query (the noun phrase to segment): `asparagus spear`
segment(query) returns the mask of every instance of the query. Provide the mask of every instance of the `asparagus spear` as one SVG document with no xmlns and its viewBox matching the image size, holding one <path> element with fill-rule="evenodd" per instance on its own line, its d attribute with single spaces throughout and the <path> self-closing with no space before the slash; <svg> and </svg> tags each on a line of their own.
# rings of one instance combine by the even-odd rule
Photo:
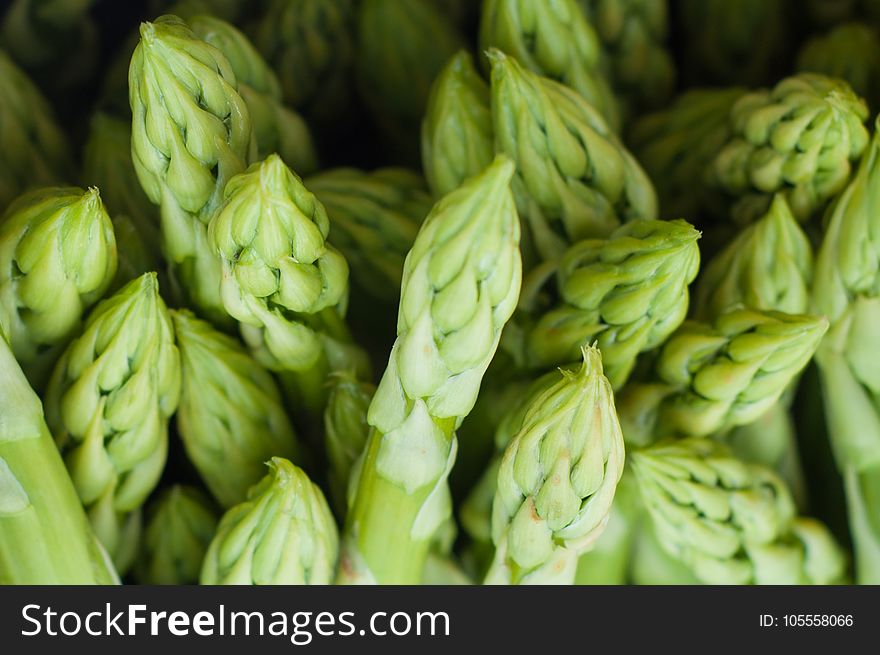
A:
<svg viewBox="0 0 880 655">
<path fill-rule="evenodd" d="M 455 189 L 466 179 L 478 173 L 492 161 L 494 149 L 491 112 L 488 86 L 475 69 L 472 57 L 467 51 L 461 50 L 453 56 L 436 77 L 432 86 L 421 128 L 421 144 L 422 164 L 428 184 L 434 196 L 438 198 Z"/>
<path fill-rule="evenodd" d="M 98 304 L 89 316 L 82 333 L 68 346 L 55 368 L 45 397 L 47 421 L 52 430 L 74 483 L 99 538 L 113 558 L 119 571 L 124 573 L 131 564 L 139 538 L 139 509 L 158 482 L 165 464 L 168 447 L 167 423 L 177 406 L 180 389 L 180 365 L 170 318 L 159 293 L 155 273 L 148 273 L 132 281 L 115 294 Z"/>
<path fill-rule="evenodd" d="M 0 324 L 9 336 L 13 351 L 34 386 L 42 391 L 56 361 L 67 343 L 79 328 L 84 314 L 104 294 L 114 277 L 117 267 L 116 240 L 112 224 L 96 188 L 50 187 L 27 193 L 11 205 L 0 223 Z"/>
<path fill-rule="evenodd" d="M 173 16 L 161 16 L 154 22 L 141 24 L 139 42 L 132 57 L 129 72 L 129 95 L 132 114 L 132 158 L 141 185 L 152 202 L 160 207 L 162 233 L 165 255 L 183 289 L 178 290 L 207 318 L 222 325 L 230 324 L 220 296 L 221 263 L 207 243 L 207 223 L 219 205 L 228 180 L 243 170 L 254 154 L 255 141 L 247 105 L 237 90 L 237 82 L 230 63 L 219 50 L 198 38 L 182 20 Z"/>
<path fill-rule="evenodd" d="M 209 490 L 221 507 L 228 508 L 245 500 L 249 488 L 265 475 L 264 463 L 273 455 L 303 461 L 302 447 L 286 414 L 277 385 L 270 373 L 256 362 L 236 340 L 218 331 L 186 310 L 171 311 L 177 343 L 181 357 L 182 390 L 177 417 L 177 427 L 187 453 Z"/>
<path fill-rule="evenodd" d="M 509 185 L 515 168 L 509 159 L 500 155 L 486 170 L 440 200 L 428 215 L 405 262 L 397 335 L 388 365 L 367 413 L 371 431 L 357 483 L 354 503 L 348 514 L 339 579 L 344 582 L 390 583 L 418 583 L 432 537 L 449 515 L 447 477 L 456 453 L 455 429 L 473 407 L 483 375 L 496 350 L 501 330 L 513 311 L 520 287 L 519 226 Z"/>
<path fill-rule="evenodd" d="M 583 346 L 596 340 L 601 351 L 605 373 L 615 389 L 621 388 L 629 376 L 639 354 L 656 348 L 680 325 L 687 313 L 689 302 L 687 286 L 696 276 L 699 267 L 698 232 L 685 221 L 637 221 L 620 227 L 606 240 L 594 239 L 577 242 L 566 251 L 559 263 L 555 281 L 561 300 L 534 318 L 525 318 L 520 325 L 524 333 L 520 344 L 515 347 L 515 356 L 524 366 L 543 369 L 576 361 Z M 530 303 L 525 292 L 519 306 Z"/>
<path fill-rule="evenodd" d="M 829 436 L 837 465 L 845 482 L 850 527 L 855 549 L 856 579 L 862 583 L 880 583 L 880 524 L 877 520 L 876 499 L 880 493 L 880 382 L 877 375 L 876 354 L 880 348 L 877 325 L 880 320 L 880 253 L 878 194 L 880 187 L 880 137 L 875 126 L 874 136 L 854 178 L 830 209 L 828 229 L 817 257 L 815 281 L 812 293 L 812 308 L 828 317 L 831 326 L 816 355 L 820 376 Z"/>
<path fill-rule="evenodd" d="M 721 445 L 708 439 L 685 439 L 661 444 L 631 454 L 633 468 L 642 498 L 652 519 L 660 543 L 667 552 L 688 565 L 699 580 L 711 584 L 829 584 L 842 582 L 845 572 L 845 560 L 841 550 L 825 527 L 819 521 L 797 517 L 793 500 L 781 480 L 769 470 L 737 460 Z"/>
<path fill-rule="evenodd" d="M 134 575 L 139 584 L 172 585 L 194 584 L 198 581 L 203 559 L 216 530 L 218 517 L 215 507 L 205 495 L 196 488 L 180 485 L 174 485 L 163 492 L 147 509 L 143 545 L 134 569 Z"/>
<path fill-rule="evenodd" d="M 702 272 L 695 295 L 695 318 L 710 321 L 739 304 L 755 309 L 780 311 L 793 314 L 806 312 L 809 307 L 809 292 L 813 271 L 813 256 L 810 241 L 793 216 L 783 195 L 776 194 L 766 215 L 744 229 L 723 251 L 713 258 Z"/>
<path fill-rule="evenodd" d="M 0 338 L 0 474 L 0 486 L 3 490 L 0 506 L 0 584 L 118 584 L 118 577 L 109 558 L 96 538 L 80 503 L 76 492 L 46 425 L 40 400 L 30 387 L 7 342 Z"/>
<path fill-rule="evenodd" d="M 828 320 L 822 317 L 745 309 L 735 309 L 722 315 L 712 325 L 688 321 L 666 341 L 659 354 L 655 366 L 659 379 L 677 391 L 662 400 L 659 412 L 658 434 L 708 435 L 756 420 L 776 402 L 794 378 L 809 362 L 828 327 Z"/>
<path fill-rule="evenodd" d="M 305 409 L 313 416 L 321 416 L 326 401 L 325 379 L 330 371 L 353 370 L 363 375 L 369 368 L 366 356 L 351 340 L 344 318 L 348 292 L 348 266 L 344 257 L 326 241 L 330 225 L 324 207 L 277 155 L 273 155 L 232 179 L 226 187 L 223 203 L 208 225 L 208 241 L 220 258 L 222 270 L 222 299 L 225 308 L 240 324 L 242 336 L 259 362 L 270 369 L 288 374 Z"/>
<path fill-rule="evenodd" d="M 495 48 L 514 58 L 526 69 L 559 82 L 576 91 L 603 117 L 612 130 L 618 131 L 620 126 L 620 110 L 606 75 L 599 37 L 575 0 L 558 0 L 554 2 L 539 0 L 484 0 L 479 33 L 480 50 Z"/>
<path fill-rule="evenodd" d="M 529 226 L 531 239 L 543 260 L 556 260 L 571 243 L 590 237 L 606 237 L 623 222 L 639 219 L 655 219 L 657 210 L 653 186 L 639 165 L 612 133 L 598 112 L 581 96 L 563 85 L 528 71 L 514 59 L 497 50 L 490 50 L 488 54 L 492 63 L 491 106 L 497 149 L 507 154 L 517 163 L 518 169 L 514 190 L 523 222 Z"/>
<path fill-rule="evenodd" d="M 283 458 L 273 457 L 268 463 L 269 473 L 250 490 L 247 500 L 233 507 L 224 514 L 204 559 L 200 579 L 201 584 L 246 585 L 288 584 L 328 584 L 332 581 L 338 553 L 338 536 L 333 517 L 321 491 L 302 470 Z"/>
<path fill-rule="evenodd" d="M 762 215 L 774 193 L 779 192 L 784 195 L 794 216 L 801 222 L 808 220 L 845 186 L 850 176 L 852 166 L 868 144 L 868 132 L 863 124 L 868 116 L 867 106 L 844 81 L 813 73 L 801 73 L 782 80 L 772 88 L 750 92 L 740 97 L 732 107 L 728 118 L 732 132 L 728 141 L 717 153 L 709 168 L 709 184 L 728 196 L 735 221 L 749 222 Z"/>
<path fill-rule="evenodd" d="M 601 355 L 596 348 L 584 348 L 582 368 L 575 374 L 563 372 L 562 379 L 531 403 L 519 430 L 505 451 L 498 473 L 497 489 L 492 511 L 492 537 L 496 547 L 495 557 L 486 577 L 486 584 L 573 584 L 575 577 L 578 557 L 598 539 L 605 527 L 624 464 L 624 446 L 610 384 L 602 374 Z"/>
</svg>

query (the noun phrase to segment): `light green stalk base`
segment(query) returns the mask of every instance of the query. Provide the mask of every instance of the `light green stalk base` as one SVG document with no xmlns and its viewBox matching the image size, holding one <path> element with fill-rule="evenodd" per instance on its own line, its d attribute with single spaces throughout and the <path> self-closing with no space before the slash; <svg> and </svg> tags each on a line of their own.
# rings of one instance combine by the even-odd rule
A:
<svg viewBox="0 0 880 655">
<path fill-rule="evenodd" d="M 40 401 L 30 388 L 5 341 L 0 338 L 0 584 L 118 584 L 119 580 L 106 553 L 95 538 L 77 494 L 44 420 Z"/>
<path fill-rule="evenodd" d="M 439 481 L 438 486 L 426 485 L 410 493 L 380 475 L 377 458 L 384 436 L 375 429 L 371 432 L 360 473 L 354 504 L 348 515 L 347 540 L 343 547 L 336 584 L 392 584 L 409 585 L 420 584 L 434 533 L 433 529 L 420 530 L 420 523 L 430 523 L 431 528 L 436 525 L 435 521 L 420 521 L 420 515 L 433 492 L 441 485 L 447 484 L 445 476 Z M 454 419 L 446 419 L 446 432 L 450 450 L 454 447 L 453 429 Z"/>
</svg>

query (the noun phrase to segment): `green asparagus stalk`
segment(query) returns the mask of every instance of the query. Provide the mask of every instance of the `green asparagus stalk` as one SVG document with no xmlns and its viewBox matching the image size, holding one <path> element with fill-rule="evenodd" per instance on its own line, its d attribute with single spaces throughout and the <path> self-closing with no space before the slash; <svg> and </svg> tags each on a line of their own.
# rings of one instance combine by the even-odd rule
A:
<svg viewBox="0 0 880 655">
<path fill-rule="evenodd" d="M 809 219 L 846 185 L 850 177 L 852 166 L 868 145 L 868 132 L 863 124 L 869 115 L 866 102 L 854 94 L 847 82 L 812 73 L 801 73 L 784 79 L 773 88 L 750 92 L 739 98 L 733 106 L 728 118 L 732 132 L 728 141 L 717 153 L 709 168 L 709 184 L 728 196 L 735 221 L 749 222 L 762 215 L 774 193 L 782 193 L 795 217 L 802 222 Z"/>
<path fill-rule="evenodd" d="M 418 149 L 420 125 L 425 112 L 432 83 L 448 61 L 465 44 L 449 19 L 430 3 L 423 0 L 404 2 L 396 0 L 362 0 L 357 15 L 357 29 L 356 78 L 361 97 L 392 152 L 402 163 L 416 165 L 420 160 Z"/>
<path fill-rule="evenodd" d="M 35 85 L 12 61 L 7 54 L 0 50 L 0 85 L 4 89 L 0 96 L 0 144 L 0 211 L 4 210 L 9 203 L 27 189 L 40 186 L 70 182 L 73 168 L 65 136 L 57 125 L 50 106 Z"/>
<path fill-rule="evenodd" d="M 628 141 L 635 155 L 656 185 L 662 216 L 685 216 L 699 225 L 702 214 L 707 208 L 723 214 L 723 206 L 708 187 L 708 170 L 713 159 L 730 138 L 731 130 L 728 119 L 731 109 L 739 98 L 747 92 L 744 88 L 732 87 L 721 89 L 689 89 L 674 99 L 667 108 L 640 117 L 631 128 Z"/>
<path fill-rule="evenodd" d="M 324 415 L 324 429 L 329 468 L 330 495 L 338 515 L 344 517 L 348 507 L 353 500 L 352 475 L 368 441 L 370 427 L 367 418 L 368 409 L 376 389 L 373 384 L 358 380 L 352 373 L 338 372 L 333 374 L 330 381 L 330 391 Z"/>
<path fill-rule="evenodd" d="M 409 170 L 400 168 L 384 168 L 369 172 L 348 168 L 337 168 L 323 171 L 305 179 L 304 183 L 326 209 L 332 228 L 332 241 L 345 258 L 351 269 L 351 283 L 376 300 L 394 302 L 398 299 L 404 260 L 414 241 L 420 225 L 430 210 L 432 202 L 421 176 Z"/>
<path fill-rule="evenodd" d="M 826 317 L 746 309 L 734 309 L 722 315 L 710 324 L 687 320 L 663 345 L 655 366 L 659 380 L 677 391 L 661 400 L 657 429 L 659 435 L 706 436 L 756 420 L 775 404 L 792 381 L 811 359 L 828 327 Z"/>
<path fill-rule="evenodd" d="M 113 228 L 97 189 L 84 190 L 71 187 L 50 187 L 25 194 L 12 204 L 0 223 L 0 324 L 8 335 L 13 352 L 35 388 L 43 390 L 54 365 L 67 343 L 79 329 L 84 313 L 104 294 L 114 277 L 117 267 L 116 241 Z"/>
<path fill-rule="evenodd" d="M 880 495 L 880 381 L 877 376 L 876 353 L 880 351 L 877 326 L 880 319 L 880 197 L 880 140 L 875 127 L 874 136 L 854 178 L 831 208 L 828 228 L 817 258 L 812 300 L 813 310 L 828 316 L 831 326 L 816 355 L 819 368 L 829 436 L 837 465 L 845 482 L 850 527 L 855 549 L 856 581 L 876 585 L 880 580 L 880 524 L 876 517 L 876 500 Z"/>
<path fill-rule="evenodd" d="M 681 323 L 687 314 L 689 302 L 688 285 L 696 277 L 699 266 L 698 232 L 685 221 L 651 221 L 634 221 L 620 227 L 606 240 L 595 239 L 580 241 L 567 250 L 559 263 L 556 280 L 560 301 L 528 324 L 517 357 L 524 365 L 543 369 L 576 361 L 583 346 L 596 341 L 602 354 L 604 371 L 615 390 L 621 388 L 629 376 L 639 354 L 657 348 Z"/>
<path fill-rule="evenodd" d="M 158 482 L 165 464 L 168 447 L 167 422 L 177 407 L 180 389 L 180 364 L 170 317 L 160 296 L 155 273 L 148 273 L 131 282 L 114 295 L 98 304 L 89 316 L 82 332 L 67 348 L 55 368 L 45 397 L 47 421 L 54 434 L 76 488 L 99 538 L 113 558 L 119 572 L 124 573 L 130 565 L 138 539 L 139 509 Z"/>
<path fill-rule="evenodd" d="M 107 555 L 96 538 L 79 501 L 77 494 L 46 425 L 40 400 L 31 388 L 5 340 L 0 339 L 0 467 L 0 486 L 3 490 L 0 506 L 0 584 L 118 584 L 118 577 Z"/>
<path fill-rule="evenodd" d="M 600 114 L 613 131 L 618 131 L 620 124 L 620 110 L 610 86 L 602 60 L 601 41 L 576 0 L 560 0 L 553 2 L 538 0 L 484 0 L 479 31 L 480 50 L 495 48 L 514 58 L 526 69 L 559 82 L 576 91 Z"/>
<path fill-rule="evenodd" d="M 492 537 L 496 547 L 495 557 L 486 577 L 486 584 L 573 584 L 575 577 L 578 557 L 597 541 L 605 527 L 624 464 L 624 446 L 610 384 L 602 374 L 601 355 L 596 348 L 584 348 L 583 365 L 577 373 L 564 373 L 559 381 L 530 405 L 519 431 L 508 446 L 500 465 L 492 514 Z"/>
<path fill-rule="evenodd" d="M 228 180 L 243 170 L 253 156 L 255 144 L 247 105 L 237 91 L 235 75 L 229 62 L 219 50 L 198 38 L 184 22 L 173 16 L 162 16 L 153 22 L 140 25 L 141 38 L 132 58 L 129 73 L 129 93 L 132 115 L 132 159 L 141 185 L 152 202 L 160 207 L 164 253 L 182 287 L 181 291 L 201 314 L 218 324 L 230 324 L 220 296 L 221 267 L 219 259 L 207 243 L 207 223 L 219 205 Z"/>
<path fill-rule="evenodd" d="M 711 584 L 832 584 L 842 582 L 845 571 L 845 559 L 841 550 L 825 527 L 816 520 L 797 517 L 793 500 L 781 480 L 772 472 L 759 466 L 745 463 L 733 457 L 725 447 L 707 439 L 682 439 L 631 453 L 631 461 L 639 488 L 661 545 L 667 552 L 688 565 L 700 581 Z"/>
<path fill-rule="evenodd" d="M 147 509 L 143 545 L 134 569 L 134 575 L 139 584 L 168 585 L 187 585 L 197 583 L 205 554 L 215 533 L 218 521 L 217 511 L 209 499 L 197 488 L 180 485 L 174 485 L 163 492 Z"/>
<path fill-rule="evenodd" d="M 806 312 L 809 308 L 809 289 L 812 281 L 813 267 L 812 249 L 808 238 L 796 221 L 783 195 L 776 195 L 764 216 L 744 229 L 724 250 L 712 259 L 701 275 L 695 294 L 695 318 L 710 321 L 739 304 L 758 310 L 774 310 L 794 314 Z"/>
<path fill-rule="evenodd" d="M 839 25 L 826 34 L 813 37 L 802 46 L 797 55 L 797 70 L 817 73 L 846 80 L 857 94 L 867 100 L 870 107 L 876 110 L 880 104 L 880 38 L 875 27 L 864 23 L 854 22 Z"/>
<path fill-rule="evenodd" d="M 265 475 L 265 464 L 273 455 L 303 462 L 302 448 L 282 404 L 281 395 L 271 374 L 256 362 L 236 340 L 218 331 L 186 310 L 171 312 L 181 359 L 182 387 L 177 419 L 177 427 L 188 456 L 210 492 L 222 508 L 228 508 L 245 500 L 249 489 Z"/>
<path fill-rule="evenodd" d="M 421 144 L 422 164 L 428 184 L 434 196 L 438 198 L 455 189 L 466 179 L 480 172 L 492 161 L 494 149 L 489 87 L 476 71 L 471 55 L 463 49 L 453 56 L 436 78 L 430 92 L 421 129 Z"/>
<path fill-rule="evenodd" d="M 496 350 L 502 328 L 514 310 L 520 287 L 519 223 L 509 185 L 514 171 L 513 162 L 501 155 L 486 170 L 437 202 L 422 227 L 405 263 L 396 342 L 367 416 L 371 431 L 348 517 L 339 580 L 345 582 L 388 583 L 418 583 L 433 536 L 449 515 L 447 477 L 456 455 L 455 430 L 474 405 L 482 378 Z"/>
<path fill-rule="evenodd" d="M 117 245 L 119 264 L 117 279 L 119 286 L 146 272 L 161 270 L 163 265 L 160 252 L 161 237 L 158 211 L 146 196 L 138 181 L 131 155 L 131 122 L 104 112 L 97 112 L 92 116 L 88 139 L 84 147 L 82 177 L 87 183 L 98 187 L 113 222 L 114 230 L 117 234 Z"/>
<path fill-rule="evenodd" d="M 507 154 L 517 163 L 518 169 L 514 190 L 517 196 L 517 206 L 540 256 L 546 260 L 556 260 L 571 243 L 587 238 L 608 236 L 624 221 L 656 218 L 656 199 L 652 184 L 635 160 L 614 136 L 598 112 L 577 93 L 558 83 L 528 71 L 514 59 L 495 49 L 488 52 L 492 64 L 491 101 L 496 148 Z"/>
<path fill-rule="evenodd" d="M 283 458 L 273 457 L 268 463 L 269 473 L 251 489 L 246 500 L 225 512 L 205 557 L 200 578 L 201 585 L 328 584 L 332 582 L 338 554 L 338 533 L 333 517 L 321 491 L 302 470 Z"/>
<path fill-rule="evenodd" d="M 206 15 L 199 15 L 189 19 L 189 24 L 196 35 L 216 48 L 226 56 L 238 83 L 238 92 L 246 103 L 253 125 L 257 151 L 255 159 L 259 160 L 277 152 L 287 164 L 302 176 L 318 169 L 317 156 L 308 127 L 299 115 L 281 104 L 282 93 L 279 80 L 244 34 L 230 24 L 221 19 Z"/>
<path fill-rule="evenodd" d="M 666 46 L 668 34 L 668 19 L 667 0 L 578 0 L 599 37 L 604 52 L 609 62 L 609 76 L 613 87 L 627 112 L 662 106 L 669 98 L 675 82 L 676 72 L 671 55 Z"/>
<path fill-rule="evenodd" d="M 269 0 L 254 30 L 254 43 L 278 75 L 286 104 L 304 115 L 308 122 L 322 128 L 334 126 L 344 119 L 351 106 L 355 43 L 354 34 L 354 10 L 352 0 L 302 0 L 295 2 L 284 0 Z"/>
<path fill-rule="evenodd" d="M 270 369 L 291 374 L 304 407 L 311 415 L 321 416 L 326 401 L 325 379 L 330 371 L 351 370 L 364 375 L 369 367 L 364 353 L 352 342 L 344 320 L 348 291 L 348 266 L 344 257 L 326 241 L 330 225 L 324 207 L 277 155 L 273 155 L 230 180 L 226 188 L 223 203 L 208 225 L 208 240 L 222 263 L 222 298 L 226 311 L 240 323 L 241 334 L 259 362 Z"/>
</svg>

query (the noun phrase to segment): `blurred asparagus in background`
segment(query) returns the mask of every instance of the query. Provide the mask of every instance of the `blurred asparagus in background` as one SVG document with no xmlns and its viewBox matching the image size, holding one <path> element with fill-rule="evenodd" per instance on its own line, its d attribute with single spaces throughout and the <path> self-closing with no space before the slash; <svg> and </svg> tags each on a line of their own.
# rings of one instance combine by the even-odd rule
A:
<svg viewBox="0 0 880 655">
<path fill-rule="evenodd" d="M 0 50 L 0 85 L 4 91 L 0 95 L 0 139 L 3 145 L 0 149 L 0 211 L 4 210 L 13 199 L 28 189 L 46 185 L 73 182 L 74 172 L 66 137 L 57 124 L 52 109 L 36 86 L 12 61 L 6 53 Z"/>
<path fill-rule="evenodd" d="M 131 122 L 103 112 L 96 112 L 91 118 L 89 135 L 83 151 L 82 176 L 85 182 L 100 189 L 102 199 L 108 209 L 117 236 L 116 243 L 119 265 L 115 284 L 117 288 L 146 272 L 155 271 L 161 274 L 165 267 L 161 254 L 161 242 L 159 212 L 146 196 L 138 181 L 131 155 Z"/>
<path fill-rule="evenodd" d="M 52 95 L 62 98 L 76 86 L 87 82 L 94 73 L 99 61 L 99 33 L 90 15 L 95 0 L 12 0 L 2 17 L 0 25 L 0 44 L 20 65 L 52 91 Z"/>
<path fill-rule="evenodd" d="M 319 137 L 329 130 L 347 123 L 352 102 L 352 86 L 355 55 L 355 10 L 353 0 L 302 0 L 295 2 L 284 0 L 267 0 L 264 12 L 258 17 L 251 30 L 254 43 L 278 75 L 285 102 L 318 129 Z"/>
<path fill-rule="evenodd" d="M 857 94 L 865 99 L 872 110 L 877 111 L 880 106 L 880 36 L 877 31 L 877 27 L 861 23 L 846 23 L 836 27 L 826 34 L 814 37 L 804 44 L 798 52 L 797 61 L 798 70 L 818 73 L 846 80 Z"/>
<path fill-rule="evenodd" d="M 475 68 L 472 56 L 464 49 L 453 56 L 437 76 L 431 89 L 421 129 L 421 144 L 422 164 L 428 184 L 434 196 L 438 198 L 455 189 L 466 179 L 476 174 L 492 161 L 494 147 L 489 88 Z"/>
<path fill-rule="evenodd" d="M 329 468 L 328 475 L 332 502 L 338 516 L 344 517 L 352 501 L 352 479 L 357 477 L 355 471 L 360 464 L 360 458 L 368 440 L 370 428 L 367 418 L 368 409 L 376 390 L 375 385 L 358 380 L 353 374 L 344 372 L 335 372 L 330 381 L 330 391 L 324 415 L 324 428 Z"/>
<path fill-rule="evenodd" d="M 218 331 L 186 310 L 171 311 L 176 338 L 181 357 L 182 390 L 176 424 L 188 456 L 209 490 L 221 507 L 228 508 L 245 500 L 249 489 L 265 475 L 265 463 L 274 455 L 305 463 L 305 455 L 283 406 L 280 391 L 270 373 L 256 362 L 236 340 Z"/>
<path fill-rule="evenodd" d="M 368 172 L 350 168 L 327 169 L 305 179 L 304 184 L 326 209 L 330 225 L 332 243 L 344 256 L 351 269 L 350 282 L 358 291 L 386 304 L 398 300 L 404 260 L 414 241 L 423 220 L 429 213 L 432 203 L 423 178 L 415 172 L 401 168 L 386 168 Z"/>
<path fill-rule="evenodd" d="M 175 485 L 168 488 L 147 507 L 143 544 L 133 571 L 134 576 L 140 584 L 173 585 L 190 585 L 198 582 L 203 559 L 217 527 L 218 515 L 214 505 L 197 488 L 180 485 Z"/>
<path fill-rule="evenodd" d="M 674 88 L 676 73 L 672 56 L 667 44 L 669 23 L 667 0 L 578 0 L 588 19 L 598 35 L 609 64 L 609 78 L 627 118 L 636 112 L 662 106 L 667 102 Z"/>
<path fill-rule="evenodd" d="M 389 153 L 400 163 L 416 166 L 419 162 L 419 132 L 432 83 L 445 64 L 464 44 L 454 25 L 428 0 L 401 2 L 397 0 L 362 0 L 357 11 L 357 47 L 355 57 L 356 81 L 360 96 L 379 132 L 383 143 L 382 151 Z"/>
<path fill-rule="evenodd" d="M 735 3 L 724 0 L 680 0 L 672 4 L 681 31 L 680 38 L 681 50 L 678 60 L 683 80 L 689 85 L 744 85 L 753 86 L 771 83 L 785 73 L 788 64 L 786 57 L 793 41 L 793 16 L 791 11 L 798 4 L 785 0 L 741 0 Z"/>
<path fill-rule="evenodd" d="M 784 196 L 776 195 L 764 216 L 744 229 L 717 255 L 703 269 L 696 289 L 693 316 L 698 319 L 710 321 L 739 305 L 761 310 L 773 310 L 793 314 L 803 313 L 809 310 L 809 292 L 813 276 L 813 254 L 809 239 L 792 215 Z"/>
</svg>

